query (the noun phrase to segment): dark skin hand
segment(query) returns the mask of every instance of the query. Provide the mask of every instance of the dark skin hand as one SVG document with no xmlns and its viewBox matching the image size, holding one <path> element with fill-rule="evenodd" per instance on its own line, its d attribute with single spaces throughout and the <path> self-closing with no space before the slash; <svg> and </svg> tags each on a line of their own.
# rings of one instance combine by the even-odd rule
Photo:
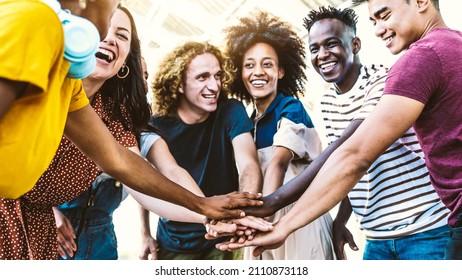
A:
<svg viewBox="0 0 462 280">
<path fill-rule="evenodd" d="M 333 235 L 334 251 L 338 260 L 346 260 L 347 258 L 346 254 L 344 250 L 344 245 L 348 243 L 350 248 L 354 251 L 358 251 L 358 248 L 354 241 L 353 235 L 351 233 L 347 228 L 346 225 L 350 217 L 352 212 L 352 208 L 348 196 L 341 201 L 337 215 L 333 223 Z"/>
<path fill-rule="evenodd" d="M 280 209 L 298 200 L 308 187 L 316 176 L 319 171 L 331 154 L 347 140 L 361 124 L 363 120 L 353 120 L 344 131 L 341 137 L 328 146 L 304 171 L 271 194 L 262 198 L 263 205 L 258 207 L 249 207 L 243 208 L 244 212 L 248 215 L 259 217 L 264 217 L 271 216 Z"/>
</svg>

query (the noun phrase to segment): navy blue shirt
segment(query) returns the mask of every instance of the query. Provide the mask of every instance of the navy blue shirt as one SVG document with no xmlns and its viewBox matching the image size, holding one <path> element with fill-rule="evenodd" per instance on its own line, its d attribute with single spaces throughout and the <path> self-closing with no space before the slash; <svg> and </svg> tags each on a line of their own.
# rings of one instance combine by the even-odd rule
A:
<svg viewBox="0 0 462 280">
<path fill-rule="evenodd" d="M 277 131 L 277 122 L 283 117 L 292 121 L 297 124 L 302 123 L 309 128 L 313 128 L 314 126 L 301 101 L 291 96 L 285 96 L 281 93 L 279 93 L 256 123 L 256 130 L 253 135 L 257 146 L 257 150 L 268 147 L 273 145 L 273 138 Z M 256 112 L 251 115 L 254 120 Z"/>
<path fill-rule="evenodd" d="M 219 102 L 217 110 L 211 114 L 205 122 L 194 124 L 186 124 L 177 117 L 151 117 L 150 123 L 160 131 L 177 163 L 189 172 L 206 196 L 212 196 L 230 193 L 239 189 L 239 179 L 232 144 L 232 140 L 240 134 L 253 131 L 253 123 L 249 118 L 242 103 L 234 99 L 228 99 Z M 162 248 L 173 252 L 186 253 L 194 253 L 213 246 L 223 240 L 221 239 L 211 241 L 204 238 L 205 230 L 203 224 L 177 222 L 166 219 L 160 217 L 157 229 L 157 240 Z"/>
</svg>

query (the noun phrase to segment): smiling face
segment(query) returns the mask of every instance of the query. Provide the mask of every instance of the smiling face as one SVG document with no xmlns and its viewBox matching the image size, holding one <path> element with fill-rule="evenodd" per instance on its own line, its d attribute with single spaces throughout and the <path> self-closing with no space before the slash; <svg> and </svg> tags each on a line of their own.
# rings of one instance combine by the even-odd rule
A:
<svg viewBox="0 0 462 280">
<path fill-rule="evenodd" d="M 130 51 L 131 37 L 131 33 L 132 31 L 129 17 L 121 9 L 117 9 L 112 18 L 110 26 L 106 38 L 100 43 L 100 47 L 96 55 L 97 59 L 97 64 L 95 69 L 91 75 L 92 78 L 105 80 L 110 78 L 117 74 L 117 73 L 123 65 L 127 58 Z"/>
<path fill-rule="evenodd" d="M 322 19 L 313 24 L 309 33 L 309 48 L 311 56 L 311 62 L 314 68 L 326 82 L 334 83 L 340 88 L 348 88 L 354 84 L 359 73 L 355 71 L 352 71 L 355 64 L 355 54 L 359 52 L 360 46 L 360 40 L 354 36 L 353 32 L 346 27 L 344 23 L 337 19 Z"/>
<path fill-rule="evenodd" d="M 188 120 L 193 119 L 198 122 L 205 120 L 211 112 L 216 111 L 220 90 L 221 92 L 221 79 L 222 71 L 218 59 L 213 54 L 207 53 L 198 55 L 191 60 L 186 67 L 184 84 L 179 88 L 180 96 L 180 105 L 177 112 L 182 116 L 189 116 Z M 184 119 L 182 120 L 189 123 L 191 122 Z"/>
<path fill-rule="evenodd" d="M 375 35 L 385 41 L 385 44 L 392 54 L 397 54 L 404 50 L 408 49 L 411 44 L 416 41 L 422 36 L 422 32 L 419 28 L 419 24 L 416 21 L 416 15 L 418 15 L 418 6 L 415 0 L 408 3 L 404 0 L 369 0 L 368 3 L 370 18 L 375 27 Z"/>
<path fill-rule="evenodd" d="M 279 68 L 279 62 L 277 54 L 274 48 L 268 44 L 264 43 L 257 43 L 246 51 L 243 57 L 241 77 L 245 87 L 257 103 L 265 102 L 269 105 L 276 96 L 277 92 L 278 79 L 282 78 L 284 74 L 283 70 Z"/>
</svg>

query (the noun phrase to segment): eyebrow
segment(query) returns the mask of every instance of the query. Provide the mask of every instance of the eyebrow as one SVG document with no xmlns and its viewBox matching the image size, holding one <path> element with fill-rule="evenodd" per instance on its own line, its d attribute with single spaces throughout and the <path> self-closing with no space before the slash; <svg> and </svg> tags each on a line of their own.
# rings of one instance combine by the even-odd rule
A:
<svg viewBox="0 0 462 280">
<path fill-rule="evenodd" d="M 266 60 L 270 59 L 271 60 L 275 60 L 275 58 L 273 57 L 263 57 L 262 60 Z M 247 58 L 244 60 L 257 60 L 255 58 L 251 57 Z"/>
<path fill-rule="evenodd" d="M 130 32 L 127 28 L 121 27 L 117 27 L 117 30 L 120 30 L 125 31 L 130 34 Z"/>
<path fill-rule="evenodd" d="M 387 10 L 388 10 L 388 7 L 384 6 L 386 7 L 383 7 L 375 12 L 373 15 L 375 18 L 379 18 L 380 17 L 380 13 L 381 14 Z M 370 20 L 374 20 L 374 19 L 370 17 Z"/>
</svg>

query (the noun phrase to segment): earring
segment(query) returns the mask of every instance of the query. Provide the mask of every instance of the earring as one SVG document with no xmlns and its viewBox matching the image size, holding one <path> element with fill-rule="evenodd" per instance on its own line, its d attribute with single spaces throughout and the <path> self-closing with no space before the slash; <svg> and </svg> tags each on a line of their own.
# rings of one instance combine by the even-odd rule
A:
<svg viewBox="0 0 462 280">
<path fill-rule="evenodd" d="M 129 68 L 128 66 L 124 64 L 117 73 L 117 77 L 121 79 L 123 79 L 127 77 L 129 73 Z"/>
</svg>

